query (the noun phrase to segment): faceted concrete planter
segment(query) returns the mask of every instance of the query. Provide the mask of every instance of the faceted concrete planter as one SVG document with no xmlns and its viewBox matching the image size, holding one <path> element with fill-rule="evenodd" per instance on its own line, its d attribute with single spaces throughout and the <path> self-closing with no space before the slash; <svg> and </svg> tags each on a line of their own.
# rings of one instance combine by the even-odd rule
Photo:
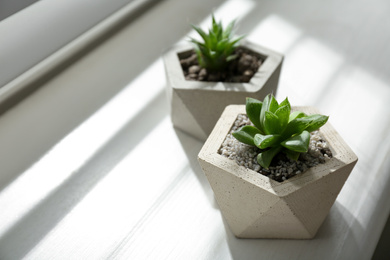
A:
<svg viewBox="0 0 390 260">
<path fill-rule="evenodd" d="M 247 42 L 243 42 L 241 46 L 259 54 L 265 60 L 260 67 L 258 71 L 252 78 L 249 83 L 202 82 L 198 81 L 190 81 L 186 80 L 179 61 L 179 57 L 188 57 L 193 47 L 190 45 L 182 47 L 175 47 L 164 56 L 164 60 L 167 80 L 167 91 L 171 106 L 171 118 L 174 126 L 201 140 L 205 140 L 210 133 L 225 107 L 231 104 L 243 104 L 246 97 L 251 97 L 262 100 L 267 94 L 272 93 L 276 94 L 277 87 L 283 59 L 282 55 L 257 45 Z"/>
<path fill-rule="evenodd" d="M 235 236 L 242 238 L 267 238 L 306 239 L 313 238 L 325 218 L 357 161 L 357 157 L 328 122 L 319 131 L 327 141 L 333 154 L 333 158 L 326 162 L 310 169 L 303 174 L 291 178 L 281 183 L 270 179 L 256 172 L 239 165 L 234 161 L 221 155 L 217 152 L 231 128 L 238 114 L 245 114 L 245 105 L 233 105 L 227 107 L 198 155 L 199 162 L 214 192 L 215 197 L 223 215 Z M 300 107 L 295 109 L 309 114 L 318 113 L 315 109 L 308 107 Z"/>
</svg>

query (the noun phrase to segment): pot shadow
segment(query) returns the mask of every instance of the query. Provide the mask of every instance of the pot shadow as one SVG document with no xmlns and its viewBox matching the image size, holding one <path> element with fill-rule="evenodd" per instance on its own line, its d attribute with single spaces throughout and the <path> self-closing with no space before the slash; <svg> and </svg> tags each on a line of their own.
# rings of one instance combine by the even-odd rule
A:
<svg viewBox="0 0 390 260">
<path fill-rule="evenodd" d="M 213 208 L 220 209 L 214 197 L 214 194 L 211 187 L 208 182 L 207 178 L 203 172 L 198 162 L 197 158 L 200 151 L 204 143 L 197 139 L 180 130 L 173 126 L 172 126 L 176 134 L 188 160 L 190 166 L 192 170 L 195 174 L 204 191 L 205 194 Z"/>
<path fill-rule="evenodd" d="M 223 220 L 226 233 L 227 241 L 232 259 L 315 259 L 339 259 L 342 254 L 346 256 L 352 252 L 358 252 L 360 249 L 357 239 L 357 234 L 363 234 L 363 228 L 357 219 L 352 215 L 348 209 L 336 201 L 313 239 L 296 240 L 290 239 L 250 239 L 236 238 L 230 229 L 226 221 Z"/>
</svg>

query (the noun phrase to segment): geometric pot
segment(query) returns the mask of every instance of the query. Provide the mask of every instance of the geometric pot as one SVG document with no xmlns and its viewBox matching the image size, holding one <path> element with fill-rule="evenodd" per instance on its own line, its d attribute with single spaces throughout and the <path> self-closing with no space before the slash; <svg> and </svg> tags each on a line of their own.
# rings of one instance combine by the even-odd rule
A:
<svg viewBox="0 0 390 260">
<path fill-rule="evenodd" d="M 283 59 L 282 55 L 268 49 L 243 40 L 240 46 L 258 54 L 264 61 L 248 83 L 207 82 L 186 80 L 179 59 L 188 57 L 193 49 L 191 45 L 175 47 L 165 54 L 163 58 L 165 67 L 167 82 L 167 93 L 171 108 L 171 119 L 174 126 L 179 129 L 205 142 L 225 107 L 231 104 L 242 104 L 246 97 L 252 97 L 258 99 L 263 100 L 266 95 L 270 93 L 276 94 Z"/>
<path fill-rule="evenodd" d="M 243 166 L 239 166 L 235 161 L 218 154 L 218 151 L 236 119 L 239 114 L 245 114 L 245 105 L 233 105 L 227 107 L 198 155 L 198 160 L 213 190 L 215 198 L 225 220 L 236 237 L 243 238 L 272 238 L 295 239 L 309 239 L 314 237 L 330 210 L 349 175 L 357 161 L 357 157 L 340 136 L 328 122 L 320 130 L 321 135 L 327 142 L 333 156 L 323 164 L 310 168 L 304 173 L 280 182 L 275 181 L 261 174 Z M 294 107 L 293 110 L 303 111 L 307 114 L 315 114 L 319 113 L 316 109 L 309 107 Z"/>
</svg>

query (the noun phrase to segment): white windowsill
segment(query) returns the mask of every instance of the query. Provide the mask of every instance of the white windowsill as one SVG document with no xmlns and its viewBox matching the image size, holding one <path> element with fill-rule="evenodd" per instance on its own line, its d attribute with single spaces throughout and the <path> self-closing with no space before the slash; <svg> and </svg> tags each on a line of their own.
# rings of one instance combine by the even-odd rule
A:
<svg viewBox="0 0 390 260">
<path fill-rule="evenodd" d="M 78 57 L 42 82 L 37 90 L 0 116 L 0 259 L 166 259 L 329 259 L 367 259 L 371 257 L 390 210 L 387 200 L 390 191 L 388 154 L 390 150 L 388 131 L 390 123 L 390 110 L 387 105 L 390 96 L 389 81 L 378 75 L 385 74 L 386 65 L 372 73 L 368 56 L 353 64 L 353 59 L 362 54 L 362 47 L 371 44 L 370 37 L 376 41 L 390 39 L 390 34 L 384 32 L 380 37 L 374 30 L 361 31 L 362 23 L 354 18 L 360 13 L 356 10 L 348 18 L 356 23 L 352 35 L 364 34 L 367 42 L 349 51 L 339 51 L 349 41 L 340 21 L 328 15 L 349 9 L 348 3 L 339 3 L 339 9 L 320 1 L 310 6 L 303 1 L 287 8 L 274 3 L 263 4 L 250 0 L 207 1 L 165 0 L 157 4 L 135 20 L 117 30 L 87 52 L 77 53 Z M 236 239 L 225 224 L 214 199 L 212 191 L 196 159 L 202 143 L 172 128 L 169 116 L 169 105 L 165 95 L 165 75 L 160 55 L 174 44 L 188 37 L 190 23 L 198 24 L 205 20 L 208 25 L 211 10 L 215 10 L 216 16 L 228 21 L 235 16 L 231 9 L 241 11 L 239 32 L 248 34 L 248 39 L 283 53 L 286 57 L 281 76 L 278 99 L 288 96 L 291 103 L 298 105 L 314 105 L 330 117 L 330 122 L 360 158 L 316 237 L 312 240 L 248 240 Z M 50 58 L 42 71 L 31 72 L 30 78 L 45 74 L 52 65 Z M 303 18 L 299 11 L 315 7 L 324 10 L 324 14 L 307 12 Z M 313 20 L 342 28 L 329 34 L 328 27 L 315 24 Z M 363 100 L 369 102 L 370 110 L 362 109 Z M 370 55 L 380 54 L 375 49 Z M 85 46 L 79 37 L 79 46 Z"/>
</svg>

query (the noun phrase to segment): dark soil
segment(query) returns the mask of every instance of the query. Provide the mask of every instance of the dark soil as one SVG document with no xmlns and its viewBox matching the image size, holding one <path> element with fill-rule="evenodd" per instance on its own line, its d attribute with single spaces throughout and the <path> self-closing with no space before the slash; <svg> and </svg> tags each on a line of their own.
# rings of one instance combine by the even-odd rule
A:
<svg viewBox="0 0 390 260">
<path fill-rule="evenodd" d="M 216 72 L 208 71 L 204 68 L 200 68 L 195 51 L 191 51 L 189 55 L 185 58 L 179 58 L 186 80 L 220 82 L 227 82 L 244 83 L 249 82 L 252 77 L 258 70 L 264 60 L 260 55 L 242 47 L 238 47 L 235 51 L 238 57 L 230 63 L 226 70 L 221 72 Z"/>
</svg>

